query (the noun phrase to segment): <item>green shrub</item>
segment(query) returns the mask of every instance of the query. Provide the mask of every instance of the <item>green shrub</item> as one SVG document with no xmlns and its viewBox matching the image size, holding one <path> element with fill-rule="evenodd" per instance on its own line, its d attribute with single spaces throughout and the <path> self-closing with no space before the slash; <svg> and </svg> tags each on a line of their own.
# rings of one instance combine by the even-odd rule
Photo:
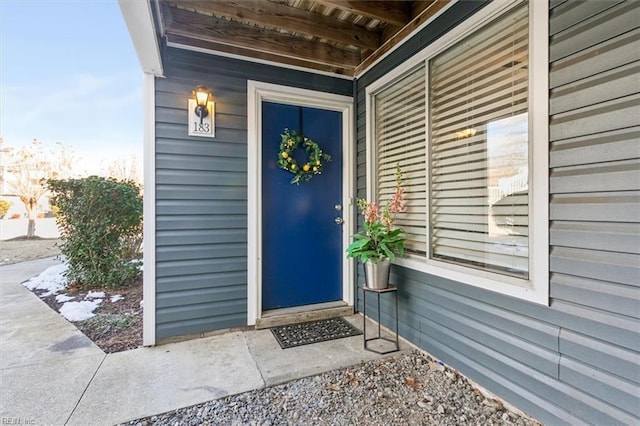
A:
<svg viewBox="0 0 640 426">
<path fill-rule="evenodd" d="M 104 287 L 119 287 L 138 275 L 139 262 L 132 260 L 139 254 L 142 232 L 142 220 L 143 204 L 139 186 L 131 181 L 118 181 L 112 178 L 91 176 L 83 179 L 55 180 L 48 180 L 47 185 L 52 194 L 51 205 L 56 213 L 56 220 L 61 233 L 61 252 L 66 258 L 69 266 L 65 275 L 69 281 L 83 286 L 96 285 Z"/>
<path fill-rule="evenodd" d="M 0 200 L 0 219 L 1 217 L 2 219 L 9 209 L 11 205 L 11 204 L 9 201 L 5 200 Z"/>
</svg>

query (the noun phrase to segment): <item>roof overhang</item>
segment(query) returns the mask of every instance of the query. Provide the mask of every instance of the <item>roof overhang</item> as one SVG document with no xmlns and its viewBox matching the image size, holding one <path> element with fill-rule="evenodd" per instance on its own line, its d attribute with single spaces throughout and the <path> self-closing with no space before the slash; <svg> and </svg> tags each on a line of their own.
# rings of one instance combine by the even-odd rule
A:
<svg viewBox="0 0 640 426">
<path fill-rule="evenodd" d="M 144 73 L 151 74 L 157 76 L 163 76 L 163 67 L 153 15 L 150 1 L 118 0 L 119 5 L 133 43 L 135 50 Z"/>
<path fill-rule="evenodd" d="M 118 0 L 144 72 L 160 76 L 163 72 L 159 40 L 169 46 L 315 72 L 351 78 L 361 75 L 448 8 L 455 0 L 354 1 L 346 0 Z"/>
</svg>

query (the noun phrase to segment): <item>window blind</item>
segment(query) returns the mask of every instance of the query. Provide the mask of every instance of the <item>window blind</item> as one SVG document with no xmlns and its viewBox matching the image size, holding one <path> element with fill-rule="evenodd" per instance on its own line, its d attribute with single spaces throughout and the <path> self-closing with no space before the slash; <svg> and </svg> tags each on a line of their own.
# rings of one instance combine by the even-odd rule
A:
<svg viewBox="0 0 640 426">
<path fill-rule="evenodd" d="M 403 183 L 407 208 L 405 212 L 398 213 L 396 217 L 396 225 L 404 229 L 407 235 L 405 247 L 408 252 L 425 255 L 427 242 L 426 231 L 427 220 L 426 195 L 426 112 L 425 69 L 422 65 L 374 96 L 376 156 L 376 196 L 379 203 L 384 204 L 394 195 L 396 184 L 396 164 L 400 165 L 403 172 Z"/>
<path fill-rule="evenodd" d="M 430 254 L 432 258 L 523 277 L 528 276 L 528 126 L 527 119 L 528 97 L 528 6 L 524 4 L 493 22 L 432 59 L 429 63 L 430 201 Z"/>
</svg>

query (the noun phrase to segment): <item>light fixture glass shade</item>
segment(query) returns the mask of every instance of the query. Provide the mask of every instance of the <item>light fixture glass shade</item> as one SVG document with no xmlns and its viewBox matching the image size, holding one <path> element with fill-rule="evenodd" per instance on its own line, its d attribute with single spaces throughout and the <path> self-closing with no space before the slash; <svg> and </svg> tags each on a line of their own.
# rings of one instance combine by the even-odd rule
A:
<svg viewBox="0 0 640 426">
<path fill-rule="evenodd" d="M 201 85 L 197 87 L 195 93 L 197 105 L 206 107 L 210 95 L 209 91 L 206 87 Z"/>
</svg>

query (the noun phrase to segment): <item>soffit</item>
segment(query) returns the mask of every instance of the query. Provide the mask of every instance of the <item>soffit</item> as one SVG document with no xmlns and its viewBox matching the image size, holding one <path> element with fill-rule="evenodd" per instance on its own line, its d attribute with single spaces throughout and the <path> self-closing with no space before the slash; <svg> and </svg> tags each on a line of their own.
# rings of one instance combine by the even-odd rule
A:
<svg viewBox="0 0 640 426">
<path fill-rule="evenodd" d="M 168 43 L 179 46 L 267 61 L 349 76 L 355 76 L 399 43 L 421 25 L 445 7 L 451 0 L 379 1 L 318 0 L 217 0 L 213 1 L 197 0 L 157 0 L 162 29 Z"/>
</svg>

